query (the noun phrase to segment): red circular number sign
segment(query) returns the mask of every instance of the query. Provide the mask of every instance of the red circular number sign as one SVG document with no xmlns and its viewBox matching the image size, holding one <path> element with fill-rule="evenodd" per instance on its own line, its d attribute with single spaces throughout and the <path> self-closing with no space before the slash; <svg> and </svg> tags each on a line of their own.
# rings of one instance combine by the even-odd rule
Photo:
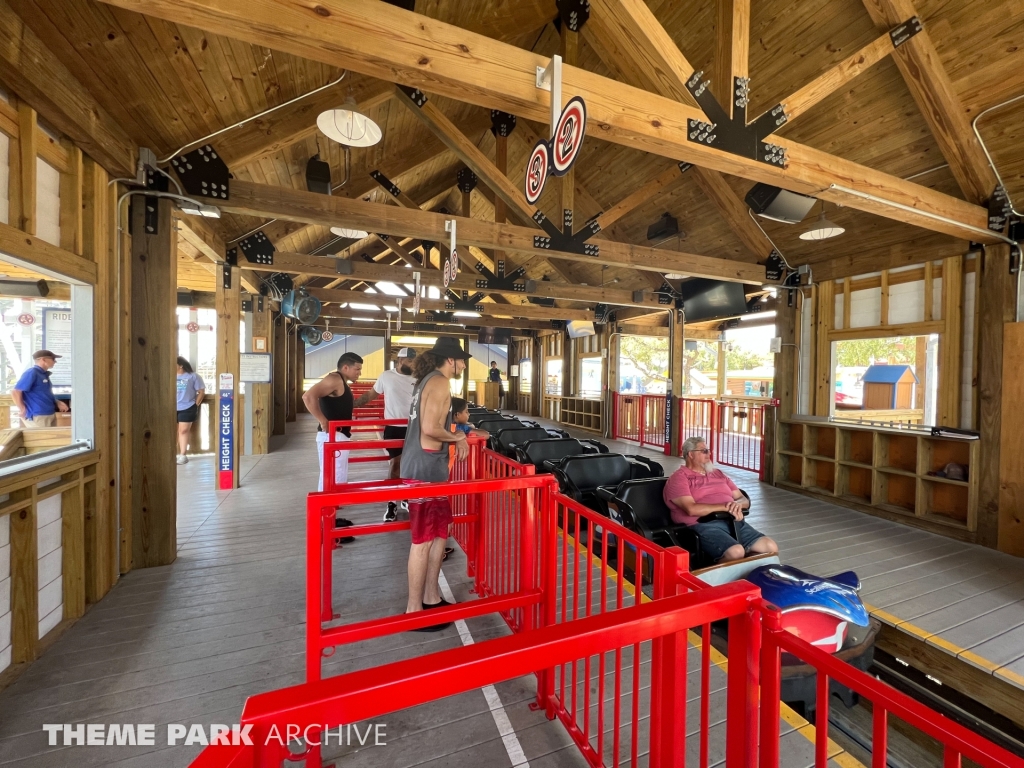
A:
<svg viewBox="0 0 1024 768">
<path fill-rule="evenodd" d="M 29 313 L 23 313 L 18 316 L 18 323 L 22 325 L 28 326 L 34 324 L 35 318 L 33 314 Z"/>
<path fill-rule="evenodd" d="M 577 156 L 584 138 L 586 123 L 586 108 L 582 98 L 574 97 L 566 105 L 561 114 L 552 140 L 551 159 L 552 172 L 557 176 L 565 175 L 571 167 Z"/>
<path fill-rule="evenodd" d="M 197 322 L 192 321 L 187 324 L 187 328 L 188 332 L 193 333 L 197 333 L 199 329 L 199 326 Z"/>
<path fill-rule="evenodd" d="M 550 159 L 548 142 L 541 138 L 532 150 L 527 166 L 525 180 L 525 195 L 527 200 L 531 205 L 535 204 L 542 194 L 549 171 Z"/>
<path fill-rule="evenodd" d="M 324 331 L 321 336 L 323 341 L 330 341 L 334 338 L 334 334 L 329 331 Z"/>
</svg>

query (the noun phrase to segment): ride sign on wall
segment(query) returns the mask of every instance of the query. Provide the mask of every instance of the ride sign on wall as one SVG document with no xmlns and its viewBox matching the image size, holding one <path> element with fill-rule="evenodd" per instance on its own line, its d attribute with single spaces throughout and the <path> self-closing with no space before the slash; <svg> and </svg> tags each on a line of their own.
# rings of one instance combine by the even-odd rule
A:
<svg viewBox="0 0 1024 768">
<path fill-rule="evenodd" d="M 223 373 L 219 375 L 218 438 L 217 458 L 218 456 L 218 489 L 223 490 L 231 490 L 234 486 L 234 461 L 233 408 L 234 378 L 232 373 Z"/>
</svg>

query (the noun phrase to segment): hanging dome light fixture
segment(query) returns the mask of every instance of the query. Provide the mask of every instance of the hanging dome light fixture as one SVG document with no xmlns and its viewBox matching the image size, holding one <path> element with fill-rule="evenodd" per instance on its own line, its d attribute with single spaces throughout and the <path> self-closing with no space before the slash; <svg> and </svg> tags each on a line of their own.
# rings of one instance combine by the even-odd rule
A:
<svg viewBox="0 0 1024 768">
<path fill-rule="evenodd" d="M 809 229 L 799 235 L 801 240 L 818 241 L 823 240 L 838 236 L 845 232 L 844 228 L 826 219 L 824 209 L 824 203 L 822 200 L 822 209 L 818 219 L 814 222 Z"/>
<path fill-rule="evenodd" d="M 366 147 L 375 145 L 381 140 L 382 134 L 380 127 L 371 119 L 358 112 L 356 103 L 353 97 L 349 95 L 342 108 L 324 111 L 317 117 L 317 125 L 320 131 L 329 138 L 345 146 L 360 147 Z"/>
<path fill-rule="evenodd" d="M 361 239 L 368 236 L 368 232 L 363 230 L 340 227 L 331 227 L 330 229 L 331 233 L 338 237 L 350 239 Z"/>
</svg>

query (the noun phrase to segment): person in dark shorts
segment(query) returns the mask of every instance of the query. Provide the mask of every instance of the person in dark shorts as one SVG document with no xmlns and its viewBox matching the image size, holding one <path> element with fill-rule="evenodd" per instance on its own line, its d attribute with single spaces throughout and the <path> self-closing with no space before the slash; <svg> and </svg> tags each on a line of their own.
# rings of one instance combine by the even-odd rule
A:
<svg viewBox="0 0 1024 768">
<path fill-rule="evenodd" d="M 179 356 L 177 362 L 176 390 L 177 394 L 177 438 L 179 452 L 175 462 L 180 465 L 188 463 L 187 452 L 189 435 L 193 423 L 197 420 L 199 407 L 205 395 L 205 385 L 201 377 L 195 373 L 193 368 L 189 361 L 183 357 Z"/>
<path fill-rule="evenodd" d="M 418 354 L 414 349 L 406 347 L 398 350 L 394 369 L 384 371 L 370 390 L 356 399 L 354 408 L 360 408 L 371 402 L 380 395 L 384 395 L 384 418 L 388 420 L 395 419 L 408 419 L 415 382 L 413 375 L 413 362 Z M 391 458 L 389 478 L 394 479 L 399 477 L 402 449 L 387 448 L 388 453 Z M 384 427 L 383 440 L 404 440 L 407 430 L 405 426 L 390 425 Z M 384 516 L 384 522 L 392 522 L 397 519 L 398 505 L 394 502 L 388 502 L 387 510 Z"/>
<path fill-rule="evenodd" d="M 449 444 L 454 443 L 457 461 L 465 459 L 469 449 L 465 432 L 452 430 L 451 396 L 450 381 L 461 375 L 470 357 L 453 337 L 439 337 L 432 349 L 422 353 L 415 361 L 414 374 L 417 382 L 414 390 L 400 472 L 402 478 L 438 483 L 449 479 Z M 419 499 L 409 502 L 412 543 L 408 563 L 408 582 L 409 592 L 406 612 L 411 613 L 448 604 L 441 596 L 438 580 L 452 516 L 450 501 L 446 495 Z M 450 626 L 450 622 L 424 628 L 419 631 L 437 631 Z"/>
<path fill-rule="evenodd" d="M 704 439 L 692 436 L 683 443 L 682 450 L 685 466 L 679 468 L 669 479 L 663 492 L 663 498 L 670 509 L 672 518 L 675 523 L 699 527 L 702 548 L 715 563 L 742 559 L 749 554 L 773 554 L 778 552 L 778 544 L 744 521 L 743 512 L 750 504 L 736 486 L 721 470 L 715 469 Z M 698 524 L 699 517 L 718 511 L 727 511 L 735 518 L 738 539 L 733 537 L 731 524 L 721 519 Z"/>
</svg>

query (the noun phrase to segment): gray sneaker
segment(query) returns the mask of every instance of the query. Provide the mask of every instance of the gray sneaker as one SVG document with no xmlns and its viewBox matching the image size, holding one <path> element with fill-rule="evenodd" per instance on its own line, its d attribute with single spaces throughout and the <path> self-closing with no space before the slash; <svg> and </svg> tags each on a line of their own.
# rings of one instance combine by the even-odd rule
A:
<svg viewBox="0 0 1024 768">
<path fill-rule="evenodd" d="M 188 457 L 185 455 L 178 455 L 176 458 L 176 463 L 179 465 L 183 465 L 188 463 Z"/>
</svg>

